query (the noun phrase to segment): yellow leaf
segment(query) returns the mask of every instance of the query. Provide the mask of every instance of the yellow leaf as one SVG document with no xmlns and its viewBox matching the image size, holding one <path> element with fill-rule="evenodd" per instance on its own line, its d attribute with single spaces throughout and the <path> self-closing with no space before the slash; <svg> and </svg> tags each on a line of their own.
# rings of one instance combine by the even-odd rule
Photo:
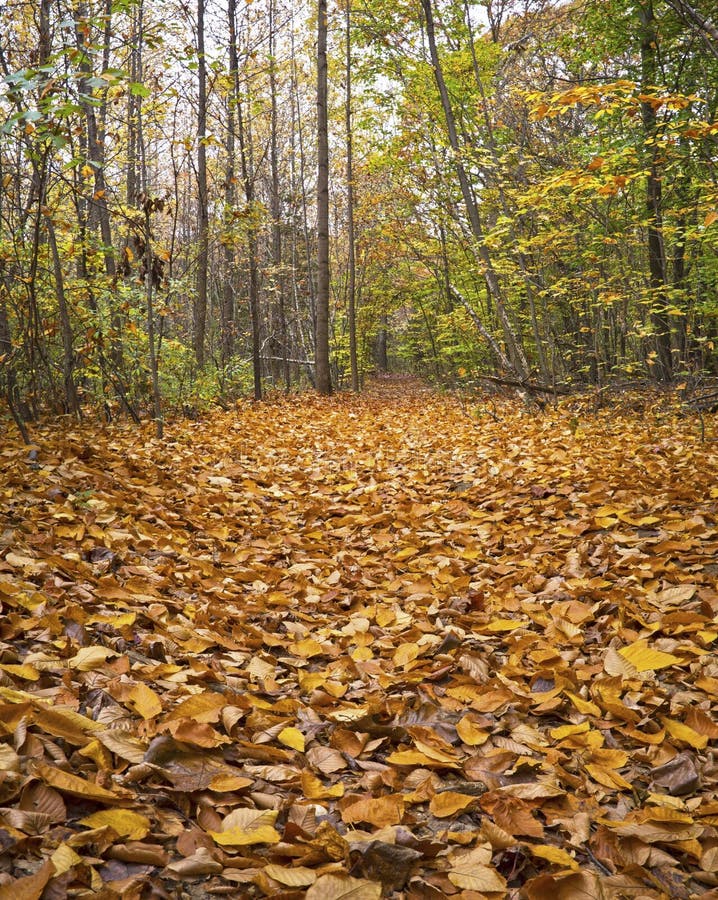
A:
<svg viewBox="0 0 718 900">
<path fill-rule="evenodd" d="M 160 714 L 163 708 L 161 700 L 157 693 L 143 683 L 138 683 L 132 687 L 126 699 L 125 703 L 136 711 L 143 719 L 148 720 Z"/>
<path fill-rule="evenodd" d="M 441 763 L 454 763 L 457 759 L 457 753 L 451 745 L 447 745 L 444 749 L 440 744 L 441 739 L 436 735 L 436 740 L 432 741 L 430 736 L 426 739 L 414 734 L 414 740 L 417 750 L 431 759 Z"/>
<path fill-rule="evenodd" d="M 108 624 L 117 629 L 134 624 L 138 615 L 133 612 L 128 612 L 123 614 L 113 615 L 102 615 L 100 614 L 88 617 L 87 622 L 91 624 L 98 623 L 103 623 Z"/>
<path fill-rule="evenodd" d="M 556 727 L 549 732 L 551 737 L 556 740 L 561 740 L 567 737 L 588 732 L 590 729 L 590 724 L 586 721 L 585 721 L 576 725 L 568 725 Z"/>
<path fill-rule="evenodd" d="M 708 227 L 712 224 L 718 220 L 718 212 L 714 210 L 710 210 L 706 215 L 704 221 L 704 227 Z"/>
<path fill-rule="evenodd" d="M 609 646 L 606 652 L 603 663 L 604 670 L 611 676 L 620 676 L 623 678 L 638 678 L 638 670 L 622 655 L 613 647 Z"/>
<path fill-rule="evenodd" d="M 449 880 L 456 886 L 465 890 L 474 891 L 482 893 L 501 893 L 504 897 L 506 889 L 506 881 L 495 869 L 489 866 L 472 864 L 464 868 L 460 867 L 453 868 L 448 874 Z"/>
<path fill-rule="evenodd" d="M 395 765 L 410 766 L 439 767 L 458 768 L 458 764 L 454 761 L 447 760 L 438 760 L 416 750 L 408 750 L 404 751 L 396 751 L 389 755 L 386 760 L 387 762 Z"/>
<path fill-rule="evenodd" d="M 632 790 L 632 785 L 617 772 L 599 765 L 589 763 L 584 766 L 595 782 L 611 789 L 615 789 Z"/>
<path fill-rule="evenodd" d="M 343 796 L 344 792 L 344 785 L 341 781 L 327 788 L 320 779 L 307 770 L 302 770 L 301 779 L 302 790 L 305 798 L 312 800 L 335 798 Z"/>
<path fill-rule="evenodd" d="M 101 667 L 106 661 L 108 657 L 117 655 L 115 651 L 99 645 L 94 645 L 87 647 L 81 648 L 76 655 L 68 661 L 70 667 L 82 672 L 92 671 Z"/>
<path fill-rule="evenodd" d="M 210 836 L 221 846 L 246 846 L 263 843 L 270 844 L 274 844 L 280 842 L 280 836 L 273 826 L 261 826 L 255 829 L 247 830 L 236 828 L 223 832 L 209 831 Z"/>
<path fill-rule="evenodd" d="M 41 778 L 47 784 L 62 792 L 85 799 L 98 801 L 115 802 L 125 799 L 125 794 L 116 793 L 84 779 L 43 763 L 36 763 L 33 769 L 33 773 Z"/>
<path fill-rule="evenodd" d="M 81 824 L 93 829 L 109 826 L 122 838 L 140 841 L 150 832 L 150 821 L 145 816 L 128 809 L 112 809 L 98 811 L 80 820 Z"/>
<path fill-rule="evenodd" d="M 682 660 L 672 654 L 649 647 L 647 640 L 638 640 L 632 644 L 619 650 L 619 654 L 631 664 L 639 672 L 650 670 L 658 670 L 672 665 L 681 664 Z"/>
<path fill-rule="evenodd" d="M 316 881 L 317 875 L 314 870 L 303 866 L 298 867 L 282 866 L 274 864 L 268 864 L 263 869 L 263 873 L 274 880 L 286 886 L 295 888 L 306 887 L 312 884 Z"/>
<path fill-rule="evenodd" d="M 303 658 L 310 658 L 314 656 L 319 655 L 325 652 L 321 644 L 313 638 L 306 638 L 290 646 L 290 650 L 295 654 Z"/>
<path fill-rule="evenodd" d="M 394 666 L 405 666 L 416 659 L 422 651 L 418 644 L 410 642 L 399 645 L 393 656 L 393 662 Z"/>
<path fill-rule="evenodd" d="M 533 855 L 566 868 L 574 870 L 578 870 L 579 866 L 575 859 L 566 851 L 560 848 L 551 845 L 541 844 L 529 844 L 528 847 Z"/>
<path fill-rule="evenodd" d="M 278 814 L 277 810 L 258 810 L 247 808 L 240 808 L 231 812 L 222 820 L 222 831 L 208 831 L 215 841 L 222 846 L 245 846 L 262 843 L 279 843 L 280 836 L 273 826 Z"/>
<path fill-rule="evenodd" d="M 78 713 L 74 710 L 61 707 L 56 707 L 51 709 L 42 708 L 37 710 L 34 717 L 35 724 L 47 732 L 78 746 L 84 746 L 87 742 L 87 733 L 93 734 L 103 730 L 103 726 L 91 719 Z"/>
<path fill-rule="evenodd" d="M 209 784 L 209 790 L 219 793 L 228 793 L 241 790 L 253 784 L 255 780 L 241 776 L 229 774 L 221 774 L 214 777 Z"/>
<path fill-rule="evenodd" d="M 592 751 L 590 761 L 611 769 L 621 768 L 627 764 L 628 760 L 628 753 L 622 750 L 606 748 L 597 748 Z"/>
<path fill-rule="evenodd" d="M 398 551 L 394 556 L 394 560 L 401 561 L 410 558 L 414 556 L 419 552 L 417 548 L 413 547 L 406 547 Z"/>
<path fill-rule="evenodd" d="M 216 723 L 221 717 L 221 710 L 228 705 L 227 699 L 222 694 L 212 691 L 207 691 L 192 695 L 181 702 L 169 713 L 164 721 L 170 721 L 174 719 L 188 718 L 200 723 Z"/>
<path fill-rule="evenodd" d="M 643 732 L 635 728 L 625 728 L 624 734 L 631 737 L 641 743 L 645 743 L 651 745 L 658 745 L 663 743 L 666 733 L 665 728 L 655 733 L 649 733 Z"/>
<path fill-rule="evenodd" d="M 569 691 L 565 691 L 566 696 L 568 697 L 579 712 L 586 715 L 600 716 L 601 712 L 600 708 L 595 703 L 588 701 L 577 695 Z"/>
<path fill-rule="evenodd" d="M 512 631 L 525 625 L 527 623 L 523 620 L 505 619 L 496 619 L 485 625 L 477 627 L 477 630 L 481 632 L 486 632 L 495 633 Z"/>
<path fill-rule="evenodd" d="M 430 812 L 438 818 L 443 818 L 452 816 L 460 810 L 464 810 L 477 800 L 477 797 L 452 791 L 443 791 L 433 796 L 429 805 Z"/>
<path fill-rule="evenodd" d="M 69 846 L 65 843 L 61 843 L 53 853 L 50 858 L 52 863 L 55 867 L 55 875 L 61 875 L 68 871 L 75 866 L 83 864 L 84 860 Z"/>
<path fill-rule="evenodd" d="M 98 740 L 93 740 L 77 751 L 83 757 L 93 760 L 99 769 L 112 769 L 112 759 L 111 755 L 102 743 Z"/>
<path fill-rule="evenodd" d="M 338 874 L 324 874 L 306 891 L 305 900 L 380 900 L 383 893 L 382 883 L 378 882 L 354 878 L 348 875 Z"/>
<path fill-rule="evenodd" d="M 462 742 L 470 746 L 479 746 L 485 743 L 490 737 L 490 733 L 480 728 L 470 719 L 465 715 L 456 725 L 457 733 Z"/>
<path fill-rule="evenodd" d="M 661 717 L 661 721 L 669 735 L 674 738 L 684 742 L 696 749 L 703 749 L 707 746 L 708 740 L 707 736 L 699 733 L 693 729 L 677 720 Z"/>
<path fill-rule="evenodd" d="M 35 681 L 40 677 L 39 671 L 31 665 L 27 664 L 18 665 L 12 664 L 0 664 L 0 669 L 10 675 L 26 680 Z"/>
<path fill-rule="evenodd" d="M 303 753 L 305 749 L 305 738 L 301 731 L 294 727 L 286 727 L 279 732 L 278 739 L 282 744 Z"/>
<path fill-rule="evenodd" d="M 321 686 L 326 682 L 327 676 L 325 672 L 312 672 L 299 675 L 299 686 L 302 693 L 307 694 L 311 693 L 312 691 Z"/>
</svg>

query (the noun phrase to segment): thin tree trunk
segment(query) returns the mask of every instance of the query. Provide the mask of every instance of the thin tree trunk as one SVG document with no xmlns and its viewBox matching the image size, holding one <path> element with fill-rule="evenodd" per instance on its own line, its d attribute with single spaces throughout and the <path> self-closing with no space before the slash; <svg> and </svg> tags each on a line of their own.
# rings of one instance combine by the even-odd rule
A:
<svg viewBox="0 0 718 900">
<path fill-rule="evenodd" d="M 498 277 L 485 240 L 484 229 L 466 171 L 461 158 L 462 152 L 456 127 L 455 119 L 437 50 L 433 13 L 431 0 L 422 0 L 426 33 L 433 70 L 440 98 L 449 140 L 454 156 L 454 164 L 471 230 L 477 244 L 478 253 L 484 268 L 484 276 L 488 289 L 495 303 L 508 351 L 508 357 L 504 356 L 510 364 L 510 370 L 521 380 L 529 380 L 529 367 L 518 338 L 509 319 Z"/>
<path fill-rule="evenodd" d="M 292 87 L 293 109 L 293 124 L 296 123 L 296 135 L 299 152 L 299 182 L 301 190 L 302 225 L 307 271 L 307 288 L 310 314 L 312 325 L 315 321 L 316 313 L 316 286 L 313 268 L 313 257 L 309 227 L 306 168 L 306 156 L 304 142 L 301 105 L 298 87 L 298 80 L 294 40 L 294 30 L 292 30 L 291 44 L 292 60 Z"/>
<path fill-rule="evenodd" d="M 659 381 L 668 382 L 672 377 L 671 328 L 665 309 L 666 305 L 667 271 L 662 218 L 662 176 L 660 170 L 660 150 L 656 139 L 658 130 L 656 110 L 650 101 L 644 100 L 641 104 L 643 129 L 648 147 L 649 161 L 646 188 L 646 205 L 648 216 L 647 243 L 652 304 L 651 317 L 655 333 L 657 354 L 657 373 Z M 657 78 L 657 35 L 652 0 L 639 0 L 638 11 L 641 29 L 641 86 L 644 94 L 655 87 Z"/>
<path fill-rule="evenodd" d="M 259 401 L 262 397 L 262 362 L 261 349 L 258 256 L 258 239 L 255 215 L 254 165 L 250 135 L 245 129 L 243 110 L 239 87 L 239 71 L 235 70 L 235 94 L 237 98 L 237 135 L 239 146 L 242 178 L 248 215 L 247 230 L 247 241 L 249 280 L 249 305 L 251 328 L 253 380 L 254 398 Z M 237 9 L 232 1 L 232 10 Z"/>
<path fill-rule="evenodd" d="M 346 88 L 345 103 L 346 153 L 348 272 L 347 284 L 349 351 L 352 390 L 357 393 L 360 389 L 359 372 L 357 351 L 356 316 L 356 256 L 354 210 L 355 200 L 353 165 L 352 87 L 351 22 L 351 0 L 346 0 L 345 21 L 346 63 L 345 82 Z"/>
<path fill-rule="evenodd" d="M 146 148 L 144 139 L 142 97 L 138 96 L 137 111 L 137 130 L 140 161 L 140 176 L 144 189 L 143 205 L 144 237 L 145 298 L 147 325 L 148 352 L 152 386 L 153 414 L 157 440 L 163 439 L 163 423 L 162 400 L 159 379 L 159 343 L 156 343 L 154 302 L 154 272 L 152 242 L 151 213 L 159 206 L 149 195 Z M 142 78 L 142 48 L 144 33 L 140 8 L 139 25 L 137 39 L 139 53 L 138 74 Z"/>
<path fill-rule="evenodd" d="M 228 116 L 226 142 L 227 160 L 225 195 L 226 216 L 228 225 L 237 204 L 235 136 L 235 113 L 239 100 L 237 93 L 238 81 L 238 60 L 236 26 L 236 0 L 228 0 L 229 56 L 229 67 L 231 83 L 228 99 Z M 221 355 L 223 366 L 227 365 L 234 352 L 234 328 L 236 277 L 236 252 L 233 240 L 228 239 L 224 246 L 224 257 L 226 271 L 221 306 Z"/>
<path fill-rule="evenodd" d="M 204 365 L 208 294 L 208 240 L 209 224 L 206 146 L 207 111 L 207 71 L 205 51 L 205 27 L 204 22 L 205 0 L 197 0 L 197 46 L 198 68 L 197 157 L 198 206 L 198 242 L 196 294 L 193 312 L 193 339 L 195 358 L 200 370 Z"/>
<path fill-rule="evenodd" d="M 281 212 L 279 182 L 277 85 L 276 70 L 276 0 L 269 0 L 269 51 L 270 55 L 269 70 L 270 104 L 270 147 L 271 193 L 273 282 L 278 305 L 283 377 L 285 384 L 285 390 L 289 392 L 291 385 L 288 345 L 288 336 L 282 267 L 282 245 Z"/>
<path fill-rule="evenodd" d="M 332 391 L 329 352 L 329 162 L 328 127 L 327 18 L 327 0 L 318 0 L 317 25 L 317 158 L 318 162 L 317 179 L 317 283 L 315 337 L 315 350 L 316 388 L 320 394 L 328 395 Z"/>
<path fill-rule="evenodd" d="M 514 223 L 514 217 L 508 203 L 501 174 L 501 163 L 495 138 L 493 126 L 487 105 L 488 101 L 478 63 L 468 0 L 464 0 L 464 7 L 475 82 L 479 90 L 482 102 L 486 141 L 497 176 L 494 181 L 497 188 L 502 211 L 509 222 L 509 231 L 526 292 L 539 367 L 543 379 L 548 381 L 550 376 L 544 351 L 543 340 L 538 320 L 534 290 L 527 259 L 520 246 Z"/>
<path fill-rule="evenodd" d="M 81 416 L 80 404 L 74 378 L 74 360 L 73 337 L 71 324 L 65 290 L 61 259 L 58 249 L 54 225 L 50 217 L 46 215 L 46 230 L 53 263 L 53 271 L 63 351 L 62 368 L 67 411 L 79 420 Z"/>
</svg>

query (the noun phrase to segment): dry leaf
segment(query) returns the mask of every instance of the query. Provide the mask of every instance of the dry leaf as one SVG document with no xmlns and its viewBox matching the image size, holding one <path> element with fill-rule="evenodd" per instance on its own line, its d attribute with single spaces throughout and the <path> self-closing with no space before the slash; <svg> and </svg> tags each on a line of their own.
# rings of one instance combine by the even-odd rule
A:
<svg viewBox="0 0 718 900">
<path fill-rule="evenodd" d="M 476 802 L 477 798 L 473 796 L 451 791 L 444 791 L 434 795 L 431 800 L 429 806 L 431 813 L 438 818 L 444 818 L 455 815 L 458 811 L 463 811 Z"/>
<path fill-rule="evenodd" d="M 674 655 L 649 646 L 648 640 L 639 640 L 628 646 L 617 651 L 639 672 L 650 670 L 657 670 L 674 665 L 680 665 L 682 660 Z"/>
<path fill-rule="evenodd" d="M 382 895 L 382 883 L 373 882 L 363 879 L 354 878 L 347 875 L 339 875 L 327 874 L 320 876 L 307 891 L 305 896 L 306 900 L 379 900 Z"/>
<path fill-rule="evenodd" d="M 80 824 L 93 828 L 111 827 L 119 837 L 135 841 L 139 841 L 146 837 L 150 830 L 150 821 L 147 817 L 128 809 L 100 810 L 80 820 Z"/>
<path fill-rule="evenodd" d="M 305 738 L 301 731 L 293 727 L 288 727 L 281 730 L 278 735 L 278 739 L 282 744 L 300 752 L 304 752 L 305 746 Z"/>
<path fill-rule="evenodd" d="M 291 867 L 269 864 L 262 869 L 266 875 L 279 883 L 289 887 L 299 888 L 311 885 L 317 880 L 317 876 L 314 870 L 304 867 Z"/>
<path fill-rule="evenodd" d="M 342 810 L 342 818 L 345 823 L 352 824 L 364 822 L 372 824 L 379 828 L 388 825 L 398 824 L 402 819 L 404 811 L 404 800 L 402 795 L 395 794 L 378 797 L 371 797 L 358 800 Z"/>
</svg>

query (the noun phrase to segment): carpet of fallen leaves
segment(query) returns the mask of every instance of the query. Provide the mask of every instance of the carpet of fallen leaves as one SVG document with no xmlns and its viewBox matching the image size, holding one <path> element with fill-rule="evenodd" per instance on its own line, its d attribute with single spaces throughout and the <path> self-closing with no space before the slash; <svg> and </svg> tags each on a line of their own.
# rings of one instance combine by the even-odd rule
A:
<svg viewBox="0 0 718 900">
<path fill-rule="evenodd" d="M 527 898 L 531 900 L 718 897 L 718 660 L 718 550 L 715 421 L 706 416 L 705 435 L 676 408 L 588 413 L 569 406 L 539 412 L 513 400 L 469 406 L 406 382 L 386 380 L 361 397 L 295 398 L 239 407 L 203 422 L 176 422 L 160 444 L 148 428 L 75 426 L 37 428 L 37 456 L 6 436 L 0 454 L 0 899 L 274 897 L 284 898 Z"/>
</svg>

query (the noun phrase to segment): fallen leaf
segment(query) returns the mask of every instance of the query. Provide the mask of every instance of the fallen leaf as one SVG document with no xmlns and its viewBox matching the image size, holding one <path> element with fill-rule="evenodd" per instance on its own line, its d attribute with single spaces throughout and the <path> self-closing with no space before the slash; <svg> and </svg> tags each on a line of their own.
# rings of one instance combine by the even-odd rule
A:
<svg viewBox="0 0 718 900">
<path fill-rule="evenodd" d="M 379 900 L 382 895 L 382 883 L 355 878 L 345 875 L 326 874 L 319 877 L 307 891 L 305 896 L 306 900 Z"/>
<path fill-rule="evenodd" d="M 91 828 L 101 828 L 106 826 L 112 828 L 119 837 L 135 841 L 142 840 L 150 832 L 150 821 L 147 817 L 128 809 L 101 810 L 79 820 L 81 824 Z"/>
</svg>

